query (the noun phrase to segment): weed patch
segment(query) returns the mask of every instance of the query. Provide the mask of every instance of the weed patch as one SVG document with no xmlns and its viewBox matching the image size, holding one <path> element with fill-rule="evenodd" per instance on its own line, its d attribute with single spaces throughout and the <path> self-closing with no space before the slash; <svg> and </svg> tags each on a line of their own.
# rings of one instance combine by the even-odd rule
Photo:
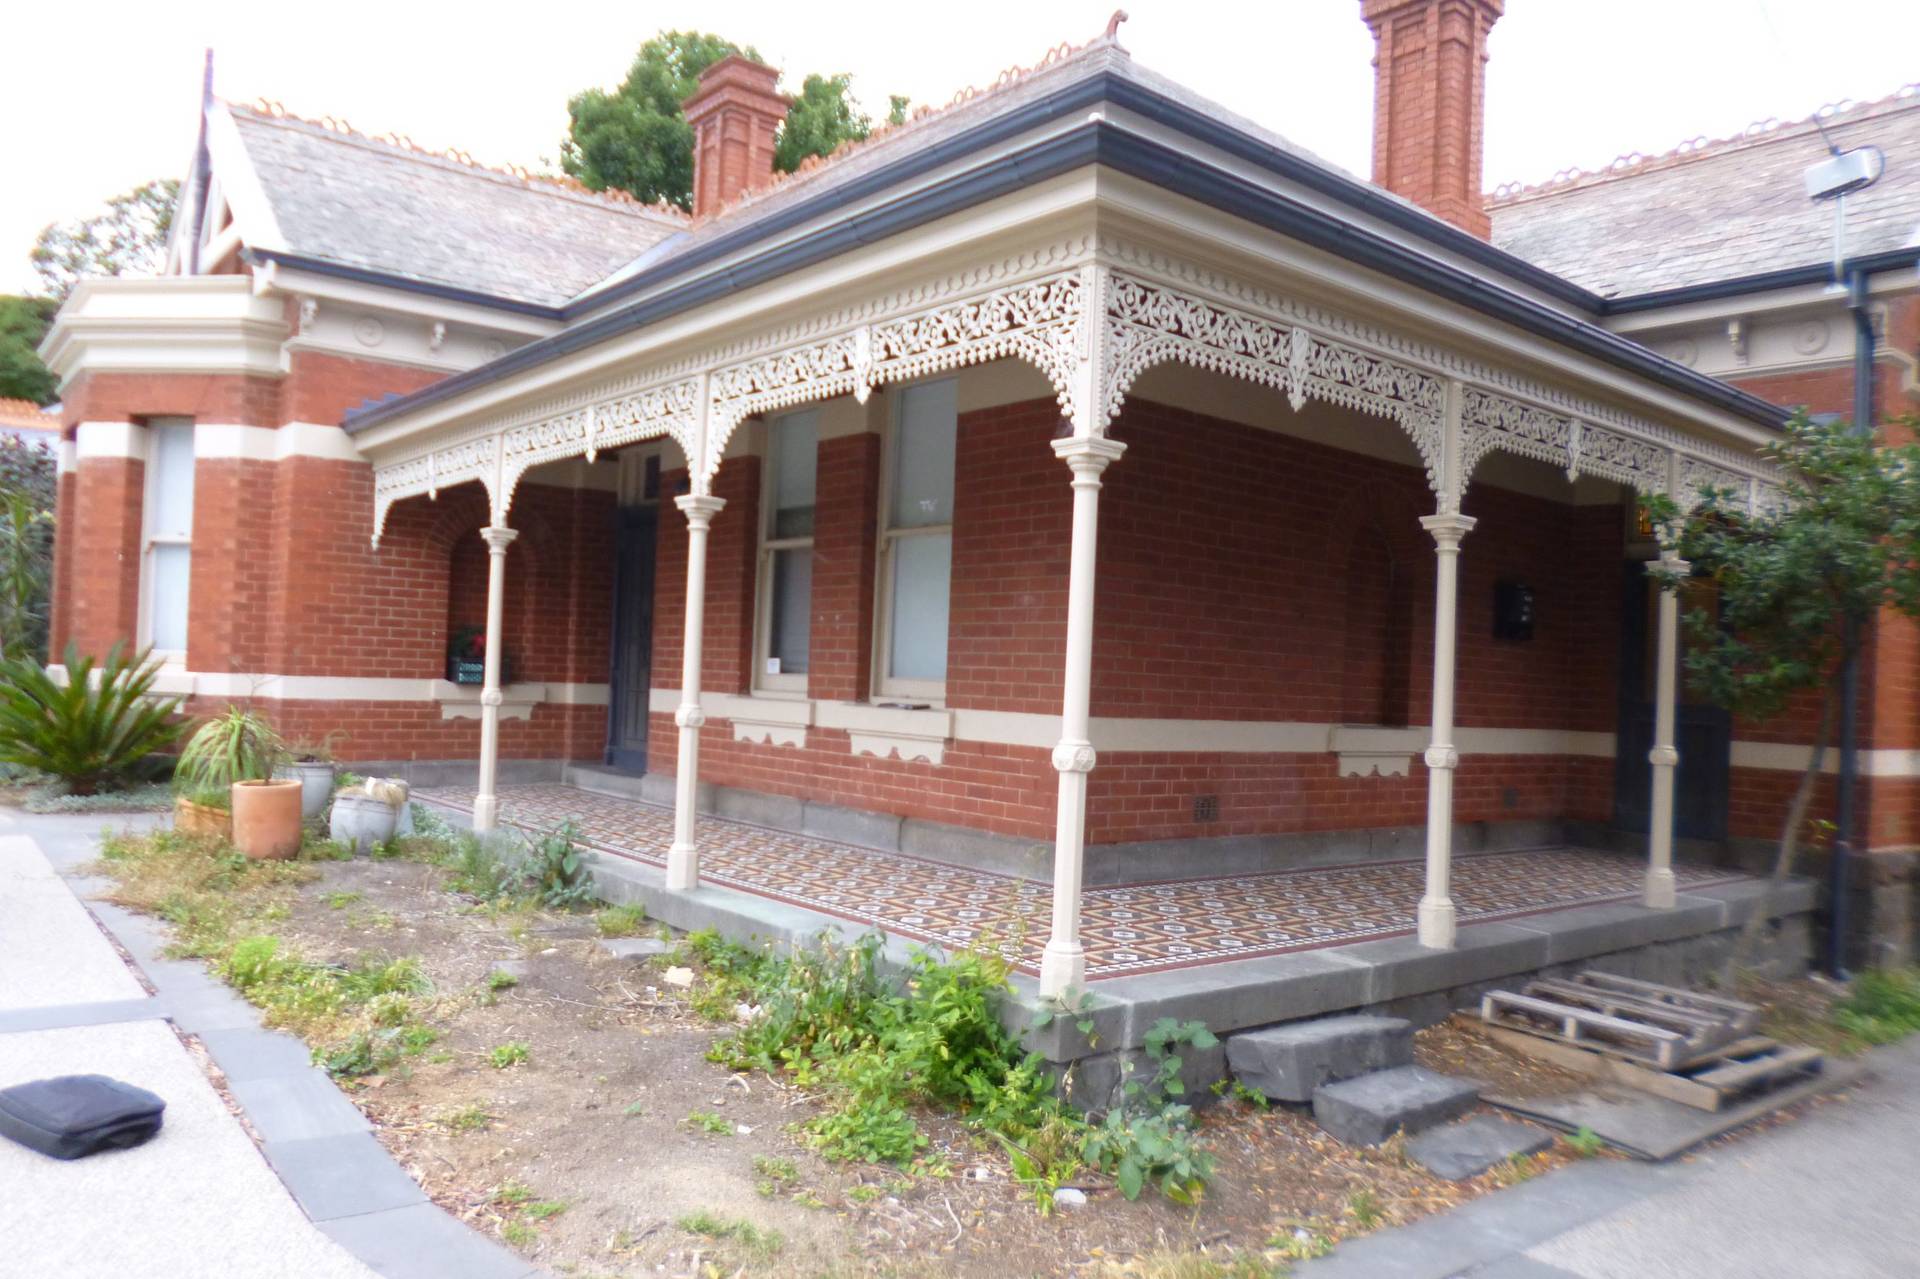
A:
<svg viewBox="0 0 1920 1279">
<path fill-rule="evenodd" d="M 637 903 L 608 907 L 596 913 L 596 923 L 601 936 L 609 938 L 635 937 L 641 933 L 647 917 L 644 905 Z"/>
</svg>

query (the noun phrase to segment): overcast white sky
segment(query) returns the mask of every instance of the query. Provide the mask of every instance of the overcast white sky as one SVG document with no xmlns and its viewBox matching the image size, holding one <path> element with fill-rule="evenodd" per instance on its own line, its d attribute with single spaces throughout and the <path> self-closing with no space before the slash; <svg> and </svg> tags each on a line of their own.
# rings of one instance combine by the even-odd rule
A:
<svg viewBox="0 0 1920 1279">
<path fill-rule="evenodd" d="M 891 92 L 942 104 L 962 85 L 987 85 L 1004 66 L 1034 62 L 1051 43 L 1085 40 L 1103 29 L 1114 0 L 969 0 L 961 5 L 723 0 L 604 3 L 588 0 L 472 0 L 462 5 L 336 0 L 328 4 L 94 1 L 82 6 L 15 0 L 0 23 L 0 175 L 0 291 L 32 283 L 26 255 L 39 228 L 153 177 L 183 174 L 194 138 L 202 49 L 216 49 L 216 92 L 236 101 L 273 97 L 300 115 L 342 117 L 364 132 L 399 131 L 430 147 L 461 146 L 481 161 L 537 166 L 556 157 L 571 92 L 619 82 L 636 46 L 659 29 L 699 27 L 754 46 L 796 82 L 809 71 L 853 73 L 856 92 L 877 116 Z M 1629 150 L 1661 151 L 1695 135 L 1724 136 L 1762 117 L 1802 117 L 1830 100 L 1880 97 L 1920 77 L 1920 4 L 1912 0 L 1511 0 L 1489 43 L 1486 183 L 1542 179 L 1569 165 L 1596 167 Z M 1362 176 L 1370 168 L 1371 42 L 1355 0 L 1124 0 L 1132 13 L 1121 40 L 1135 58 Z"/>
</svg>

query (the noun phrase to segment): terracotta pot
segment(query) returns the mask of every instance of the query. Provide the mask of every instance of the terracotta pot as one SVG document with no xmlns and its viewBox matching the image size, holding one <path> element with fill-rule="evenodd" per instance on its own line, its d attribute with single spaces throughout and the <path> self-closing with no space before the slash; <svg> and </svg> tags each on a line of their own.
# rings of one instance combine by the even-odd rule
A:
<svg viewBox="0 0 1920 1279">
<path fill-rule="evenodd" d="M 174 830 L 184 834 L 230 839 L 232 831 L 231 813 L 214 806 L 200 804 L 183 797 L 176 797 Z"/>
<path fill-rule="evenodd" d="M 302 840 L 302 783 L 297 779 L 272 779 L 236 782 L 231 789 L 234 845 L 248 857 L 256 859 L 284 859 L 293 857 L 299 850 Z"/>
</svg>

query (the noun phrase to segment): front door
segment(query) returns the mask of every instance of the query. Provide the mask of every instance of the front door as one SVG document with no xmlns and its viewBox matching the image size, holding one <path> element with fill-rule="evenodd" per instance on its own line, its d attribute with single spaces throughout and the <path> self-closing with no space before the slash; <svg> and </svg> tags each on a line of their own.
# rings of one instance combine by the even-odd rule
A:
<svg viewBox="0 0 1920 1279">
<path fill-rule="evenodd" d="M 608 738 L 605 760 L 608 765 L 637 773 L 645 772 L 647 763 L 656 533 L 656 509 L 650 505 L 622 508 L 617 515 L 613 645 Z"/>
<path fill-rule="evenodd" d="M 1658 586 L 1640 562 L 1627 563 L 1623 594 L 1617 749 L 1615 770 L 1616 828 L 1637 833 L 1650 830 L 1652 769 L 1647 757 L 1654 740 Z M 1682 596 L 1681 660 L 1675 743 L 1681 759 L 1675 775 L 1675 835 L 1682 838 L 1717 840 L 1725 838 L 1732 719 L 1726 711 L 1700 700 L 1689 691 L 1684 664 L 1687 614 L 1702 606 L 1711 607 L 1711 585 L 1698 578 Z"/>
</svg>

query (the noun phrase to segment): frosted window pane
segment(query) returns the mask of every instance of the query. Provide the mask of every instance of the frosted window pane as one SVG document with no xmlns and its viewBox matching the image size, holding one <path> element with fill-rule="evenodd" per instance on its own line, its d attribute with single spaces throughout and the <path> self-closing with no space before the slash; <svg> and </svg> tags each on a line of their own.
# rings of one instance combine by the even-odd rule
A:
<svg viewBox="0 0 1920 1279">
<path fill-rule="evenodd" d="M 955 380 L 912 385 L 903 390 L 896 445 L 891 528 L 910 528 L 952 523 L 956 434 Z"/>
<path fill-rule="evenodd" d="M 796 548 L 773 551 L 772 612 L 768 655 L 780 661 L 779 674 L 803 674 L 807 672 L 810 635 L 811 549 Z"/>
<path fill-rule="evenodd" d="M 149 536 L 187 538 L 192 533 L 194 475 L 194 446 L 192 425 L 151 426 L 149 465 L 154 468 L 150 488 L 152 506 L 147 521 Z"/>
<path fill-rule="evenodd" d="M 772 430 L 775 477 L 775 507 L 780 515 L 805 510 L 810 527 L 812 509 L 815 504 L 818 427 L 817 410 L 777 418 Z M 778 533 L 779 536 L 803 536 L 805 533 Z"/>
<path fill-rule="evenodd" d="M 896 538 L 892 545 L 893 563 L 890 674 L 897 679 L 940 681 L 946 678 L 951 558 L 951 536 L 945 533 Z"/>
<path fill-rule="evenodd" d="M 183 651 L 187 648 L 187 623 L 191 552 L 189 547 L 182 545 L 157 545 L 151 554 L 150 620 L 151 644 L 156 650 Z"/>
</svg>

